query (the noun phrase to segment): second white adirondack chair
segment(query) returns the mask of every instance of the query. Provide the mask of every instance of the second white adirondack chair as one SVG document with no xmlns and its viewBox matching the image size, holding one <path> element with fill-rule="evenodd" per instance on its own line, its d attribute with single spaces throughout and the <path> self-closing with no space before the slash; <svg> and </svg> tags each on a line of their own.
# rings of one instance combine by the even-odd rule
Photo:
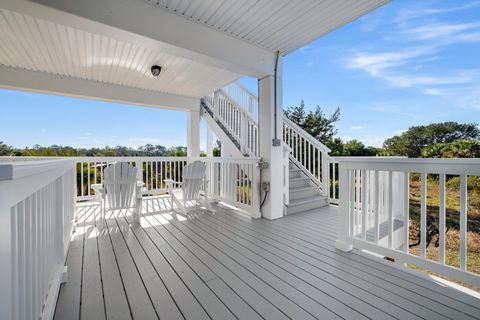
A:
<svg viewBox="0 0 480 320">
<path fill-rule="evenodd" d="M 187 202 L 195 202 L 198 206 L 198 201 L 200 198 L 200 192 L 203 186 L 205 191 L 207 182 L 206 177 L 206 164 L 201 161 L 197 160 L 190 164 L 189 164 L 183 168 L 182 178 L 182 182 L 175 181 L 171 179 L 166 179 L 165 181 L 168 185 L 171 205 L 173 211 L 174 205 L 182 209 L 182 211 L 186 216 L 187 212 Z M 205 205 L 208 209 L 209 205 L 207 195 L 207 193 L 204 194 L 205 201 Z M 174 187 L 179 185 L 180 189 Z"/>
<path fill-rule="evenodd" d="M 101 203 L 102 220 L 105 227 L 105 214 L 108 207 L 109 210 L 133 208 L 135 217 L 138 221 L 141 210 L 141 206 L 143 182 L 139 182 L 136 177 L 137 169 L 133 165 L 126 162 L 118 162 L 108 165 L 103 172 L 103 184 L 93 184 L 92 187 L 95 191 L 97 199 Z"/>
</svg>

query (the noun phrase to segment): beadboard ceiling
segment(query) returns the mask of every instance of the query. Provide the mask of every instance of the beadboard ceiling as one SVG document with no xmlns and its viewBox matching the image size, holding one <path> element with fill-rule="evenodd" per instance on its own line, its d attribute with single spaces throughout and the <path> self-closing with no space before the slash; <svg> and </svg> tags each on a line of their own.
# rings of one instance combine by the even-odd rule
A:
<svg viewBox="0 0 480 320">
<path fill-rule="evenodd" d="M 260 47 L 273 51 L 279 51 L 283 55 L 295 50 L 332 31 L 385 4 L 389 0 L 238 0 L 144 0 L 161 9 L 168 11 L 197 23 L 205 25 L 222 32 Z"/>
<path fill-rule="evenodd" d="M 4 9 L 0 9 L 0 64 L 11 67 L 43 72 L 64 76 L 113 84 L 191 97 L 201 97 L 237 79 L 242 75 L 212 66 L 161 52 L 156 48 L 151 48 L 113 38 L 100 35 Z M 150 68 L 154 63 L 163 67 L 159 78 L 151 75 Z"/>
</svg>

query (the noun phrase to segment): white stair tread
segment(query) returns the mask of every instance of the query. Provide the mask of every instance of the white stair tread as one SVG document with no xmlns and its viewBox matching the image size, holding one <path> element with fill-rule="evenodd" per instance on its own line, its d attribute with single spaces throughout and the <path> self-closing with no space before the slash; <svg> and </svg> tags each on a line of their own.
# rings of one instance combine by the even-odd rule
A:
<svg viewBox="0 0 480 320">
<path fill-rule="evenodd" d="M 326 199 L 326 197 L 322 196 L 312 196 L 314 197 L 310 197 L 293 200 L 289 202 L 288 206 L 290 207 L 294 206 L 301 205 L 314 202 L 324 202 Z"/>
<path fill-rule="evenodd" d="M 316 186 L 302 186 L 298 187 L 294 187 L 290 188 L 290 193 L 295 192 L 302 192 L 314 190 L 318 190 L 320 189 Z"/>
</svg>

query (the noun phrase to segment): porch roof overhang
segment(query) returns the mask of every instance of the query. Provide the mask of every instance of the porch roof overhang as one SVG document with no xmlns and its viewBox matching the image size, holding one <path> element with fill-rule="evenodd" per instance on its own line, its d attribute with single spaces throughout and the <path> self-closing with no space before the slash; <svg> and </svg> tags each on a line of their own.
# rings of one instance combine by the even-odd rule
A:
<svg viewBox="0 0 480 320">
<path fill-rule="evenodd" d="M 139 96 L 156 96 L 158 102 L 152 105 L 160 107 L 170 104 L 172 109 L 188 110 L 189 106 L 178 108 L 187 99 L 197 99 L 245 75 L 260 78 L 274 73 L 275 52 L 285 55 L 294 50 L 384 4 L 389 0 L 369 0 L 353 2 L 348 0 L 260 1 L 253 0 L 193 1 L 180 0 L 160 1 L 138 0 L 32 0 L 0 0 L 0 65 L 26 70 L 30 77 L 23 79 L 20 89 L 37 91 L 36 83 L 28 79 L 39 77 L 36 72 L 49 74 L 54 81 L 56 77 L 68 77 L 70 82 L 76 80 L 80 83 L 92 82 L 97 86 L 128 87 L 132 93 L 139 89 Z M 59 85 L 51 88 L 41 88 L 42 92 L 89 97 L 89 92 L 73 93 Z M 15 88 L 15 82 L 4 76 L 0 80 L 0 87 Z M 162 65 L 161 75 L 156 78 L 151 75 L 150 68 L 154 64 Z M 127 99 L 123 102 L 133 104 L 144 104 L 143 100 Z M 96 95 L 90 95 L 96 99 L 101 98 Z M 171 100 L 179 97 L 174 104 Z"/>
</svg>

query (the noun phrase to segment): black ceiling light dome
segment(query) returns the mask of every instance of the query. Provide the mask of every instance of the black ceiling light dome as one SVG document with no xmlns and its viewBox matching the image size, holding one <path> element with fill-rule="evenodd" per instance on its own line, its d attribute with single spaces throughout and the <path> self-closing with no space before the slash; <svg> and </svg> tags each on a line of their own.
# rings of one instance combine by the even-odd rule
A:
<svg viewBox="0 0 480 320">
<path fill-rule="evenodd" d="M 153 65 L 151 68 L 151 72 L 154 77 L 158 77 L 161 71 L 162 67 L 157 65 Z"/>
</svg>

